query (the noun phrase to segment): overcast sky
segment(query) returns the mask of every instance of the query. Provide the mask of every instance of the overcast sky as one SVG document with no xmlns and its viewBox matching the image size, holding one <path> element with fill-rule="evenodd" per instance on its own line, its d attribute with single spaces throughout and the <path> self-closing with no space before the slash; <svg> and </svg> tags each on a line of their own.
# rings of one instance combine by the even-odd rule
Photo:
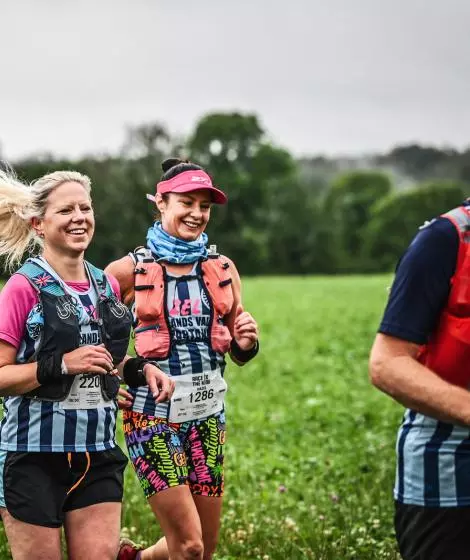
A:
<svg viewBox="0 0 470 560">
<path fill-rule="evenodd" d="M 470 0 L 33 0 L 0 0 L 0 139 L 3 157 L 12 160 L 28 154 L 47 151 L 74 157 L 86 153 L 115 152 L 123 142 L 125 125 L 161 120 L 172 133 L 187 134 L 201 115 L 214 110 L 238 110 L 256 112 L 272 140 L 297 154 L 355 154 L 386 150 L 399 143 L 417 142 L 463 148 L 470 145 Z"/>
</svg>

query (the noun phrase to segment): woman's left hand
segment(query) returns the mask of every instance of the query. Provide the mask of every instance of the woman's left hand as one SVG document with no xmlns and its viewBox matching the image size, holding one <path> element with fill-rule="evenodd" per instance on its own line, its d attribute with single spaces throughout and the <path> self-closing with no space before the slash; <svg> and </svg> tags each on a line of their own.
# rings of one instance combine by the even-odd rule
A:
<svg viewBox="0 0 470 560">
<path fill-rule="evenodd" d="M 175 388 L 175 384 L 173 380 L 156 366 L 151 363 L 146 363 L 143 370 L 147 383 L 154 398 L 156 403 L 164 402 L 170 400 Z"/>
<path fill-rule="evenodd" d="M 122 388 L 119 388 L 118 395 L 118 407 L 121 409 L 128 409 L 132 406 L 133 402 L 133 397 L 129 392 Z"/>
<path fill-rule="evenodd" d="M 243 306 L 238 303 L 234 325 L 234 338 L 240 348 L 247 351 L 252 349 L 255 345 L 258 339 L 258 327 L 257 323 L 250 313 L 243 310 Z"/>
</svg>

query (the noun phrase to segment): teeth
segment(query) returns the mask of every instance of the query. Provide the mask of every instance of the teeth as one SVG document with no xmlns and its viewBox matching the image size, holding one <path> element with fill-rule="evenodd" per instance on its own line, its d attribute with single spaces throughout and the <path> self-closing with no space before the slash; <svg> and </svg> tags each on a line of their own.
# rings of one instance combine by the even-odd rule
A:
<svg viewBox="0 0 470 560">
<path fill-rule="evenodd" d="M 83 229 L 76 229 L 72 230 L 69 230 L 68 233 L 75 234 L 84 234 L 85 232 L 85 230 Z"/>
<path fill-rule="evenodd" d="M 189 227 L 194 228 L 200 227 L 199 226 L 199 224 L 194 223 L 185 221 L 183 223 Z"/>
</svg>

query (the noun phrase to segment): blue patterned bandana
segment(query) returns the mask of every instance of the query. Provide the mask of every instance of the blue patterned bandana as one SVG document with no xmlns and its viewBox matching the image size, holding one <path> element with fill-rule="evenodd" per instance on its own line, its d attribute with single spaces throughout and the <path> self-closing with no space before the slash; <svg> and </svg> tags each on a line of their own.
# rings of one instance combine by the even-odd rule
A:
<svg viewBox="0 0 470 560">
<path fill-rule="evenodd" d="M 208 252 L 206 247 L 208 240 L 207 234 L 203 232 L 197 240 L 188 242 L 170 235 L 162 229 L 161 222 L 155 222 L 153 226 L 149 228 L 147 235 L 147 246 L 158 261 L 165 261 L 174 264 L 185 264 L 194 263 L 201 259 L 206 259 Z"/>
</svg>

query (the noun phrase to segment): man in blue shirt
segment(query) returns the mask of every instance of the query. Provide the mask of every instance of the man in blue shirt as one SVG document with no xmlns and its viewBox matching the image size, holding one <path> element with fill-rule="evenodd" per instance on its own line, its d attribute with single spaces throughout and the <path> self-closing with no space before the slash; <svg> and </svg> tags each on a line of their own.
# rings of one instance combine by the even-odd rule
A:
<svg viewBox="0 0 470 560">
<path fill-rule="evenodd" d="M 470 393 L 467 389 L 450 383 L 418 361 L 419 352 L 437 329 L 442 312 L 446 308 L 459 254 L 460 238 L 458 229 L 450 219 L 441 216 L 422 227 L 398 263 L 396 274 L 387 305 L 371 352 L 370 363 L 370 376 L 373 384 L 407 408 L 398 433 L 396 482 L 394 492 L 396 509 L 395 526 L 400 552 L 404 560 L 467 560 L 470 555 Z M 462 368 L 469 368 L 470 364 L 462 364 Z M 466 201 L 463 206 L 470 210 Z"/>
</svg>

